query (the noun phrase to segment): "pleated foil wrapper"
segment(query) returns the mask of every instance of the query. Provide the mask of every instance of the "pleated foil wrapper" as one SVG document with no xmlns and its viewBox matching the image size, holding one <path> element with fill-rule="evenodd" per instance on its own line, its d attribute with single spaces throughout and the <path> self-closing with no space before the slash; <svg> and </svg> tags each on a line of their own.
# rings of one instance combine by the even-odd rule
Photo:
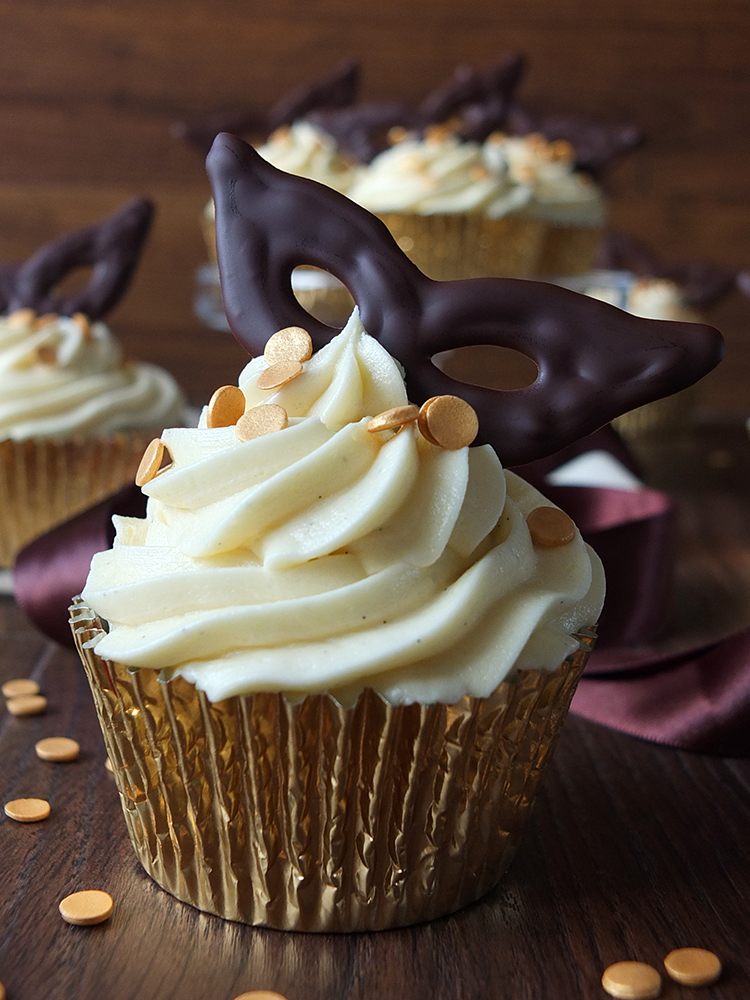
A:
<svg viewBox="0 0 750 1000">
<path fill-rule="evenodd" d="M 368 688 L 351 708 L 343 708 L 328 694 L 314 694 L 293 705 L 280 693 L 249 695 L 213 703 L 182 678 L 160 683 L 156 670 L 135 670 L 99 658 L 90 648 L 103 626 L 78 598 L 71 609 L 71 624 L 91 686 L 132 844 L 142 865 L 161 887 L 184 902 L 227 919 L 286 930 L 317 932 L 369 931 L 413 924 L 446 915 L 480 898 L 498 883 L 514 855 L 594 639 L 593 629 L 579 634 L 580 649 L 552 672 L 520 671 L 516 683 L 504 682 L 489 698 L 464 698 L 455 704 L 391 706 Z"/>
<path fill-rule="evenodd" d="M 0 567 L 11 567 L 19 550 L 35 538 L 132 482 L 144 450 L 151 439 L 160 432 L 120 433 L 105 437 L 92 439 L 79 438 L 67 440 L 34 439 L 19 441 L 7 439 L 0 441 Z"/>
<path fill-rule="evenodd" d="M 394 212 L 378 214 L 399 246 L 419 269 L 429 277 L 438 280 L 450 280 L 477 277 L 499 276 L 506 277 L 529 277 L 538 273 L 539 260 L 545 237 L 546 222 L 529 217 L 517 216 L 489 219 L 478 213 L 462 213 L 427 215 Z"/>
<path fill-rule="evenodd" d="M 541 276 L 554 277 L 581 275 L 594 270 L 603 234 L 602 227 L 565 226 L 545 223 L 545 230 L 537 266 L 537 274 Z"/>
</svg>

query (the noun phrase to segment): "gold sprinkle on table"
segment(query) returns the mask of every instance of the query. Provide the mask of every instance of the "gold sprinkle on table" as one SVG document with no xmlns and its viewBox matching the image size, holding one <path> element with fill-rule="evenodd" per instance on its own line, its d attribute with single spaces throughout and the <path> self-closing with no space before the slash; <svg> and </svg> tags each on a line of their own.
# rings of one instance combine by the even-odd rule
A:
<svg viewBox="0 0 750 1000">
<path fill-rule="evenodd" d="M 9 699 L 6 706 L 11 715 L 20 716 L 36 715 L 43 713 L 47 707 L 47 700 L 43 695 L 23 695 Z"/>
<path fill-rule="evenodd" d="M 387 140 L 390 145 L 396 145 L 406 140 L 409 136 L 408 130 L 402 126 L 392 126 L 387 133 Z"/>
<path fill-rule="evenodd" d="M 80 746 L 77 741 L 66 737 L 49 737 L 38 741 L 35 745 L 35 749 L 37 754 L 41 759 L 49 761 L 58 762 L 71 761 L 78 757 L 80 750 Z"/>
<path fill-rule="evenodd" d="M 704 949 L 691 947 L 672 950 L 664 959 L 664 966 L 669 976 L 678 983 L 690 987 L 702 987 L 714 983 L 719 977 L 722 971 L 722 964 L 718 956 L 714 953 Z"/>
<path fill-rule="evenodd" d="M 232 426 L 238 421 L 245 411 L 246 401 L 244 394 L 238 386 L 226 385 L 217 389 L 213 394 L 209 402 L 207 410 L 207 428 L 214 428 Z"/>
<path fill-rule="evenodd" d="M 244 442 L 284 429 L 288 424 L 288 418 L 286 410 L 280 405 L 268 403 L 270 404 L 260 404 L 247 410 L 238 421 L 235 428 L 237 437 L 240 441 Z"/>
<path fill-rule="evenodd" d="M 23 798 L 9 801 L 5 804 L 4 809 L 5 814 L 10 818 L 19 822 L 28 823 L 41 821 L 47 818 L 50 814 L 50 805 L 46 800 L 35 798 Z"/>
<path fill-rule="evenodd" d="M 632 961 L 622 961 L 609 966 L 603 973 L 601 982 L 604 989 L 610 996 L 623 1000 L 652 1000 L 661 994 L 661 977 L 657 970 L 648 964 Z"/>
<path fill-rule="evenodd" d="M 368 432 L 373 433 L 388 430 L 396 429 L 406 424 L 417 420 L 419 413 L 419 409 L 415 406 L 410 404 L 405 406 L 395 407 L 378 414 L 369 421 L 367 427 Z"/>
<path fill-rule="evenodd" d="M 264 351 L 264 358 L 269 365 L 287 361 L 296 361 L 301 363 L 309 360 L 313 352 L 313 344 L 309 333 L 301 327 L 293 326 L 280 330 L 273 334 L 266 344 Z"/>
<path fill-rule="evenodd" d="M 23 678 L 9 680 L 3 684 L 1 690 L 3 695 L 7 698 L 12 698 L 38 694 L 40 690 L 38 683 L 31 679 Z"/>
<path fill-rule="evenodd" d="M 269 390 L 279 388 L 289 383 L 302 374 L 303 368 L 301 362 L 294 360 L 286 360 L 272 364 L 261 372 L 256 383 L 257 387 L 263 390 Z"/>
<path fill-rule="evenodd" d="M 287 1000 L 287 998 L 277 992 L 268 990 L 253 990 L 242 993 L 233 999 L 236 1000 Z"/>
<path fill-rule="evenodd" d="M 165 454 L 171 463 L 171 457 L 164 443 L 159 437 L 152 440 L 145 450 L 137 471 L 135 478 L 135 483 L 139 488 L 153 480 L 161 468 Z"/>
<path fill-rule="evenodd" d="M 434 444 L 449 450 L 457 450 L 470 445 L 478 433 L 479 425 L 476 413 L 469 403 L 458 397 L 450 395 L 430 397 L 421 407 L 418 416 L 418 424 L 420 431 L 427 440 Z"/>
<path fill-rule="evenodd" d="M 574 522 L 564 511 L 554 507 L 540 506 L 531 511 L 527 518 L 527 525 L 534 545 L 542 547 L 558 547 L 568 544 L 575 538 L 576 530 Z"/>
<path fill-rule="evenodd" d="M 114 904 L 112 898 L 107 892 L 100 890 L 83 890 L 67 896 L 59 903 L 59 911 L 64 920 L 72 924 L 85 926 L 98 924 L 103 922 L 111 916 Z"/>
</svg>

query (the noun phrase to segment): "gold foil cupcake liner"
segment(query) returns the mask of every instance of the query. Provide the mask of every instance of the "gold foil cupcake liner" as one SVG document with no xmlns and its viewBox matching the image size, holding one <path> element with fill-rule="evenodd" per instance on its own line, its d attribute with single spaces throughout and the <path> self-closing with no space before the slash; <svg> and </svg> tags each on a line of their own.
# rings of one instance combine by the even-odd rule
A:
<svg viewBox="0 0 750 1000">
<path fill-rule="evenodd" d="M 489 219 L 478 213 L 423 215 L 393 212 L 379 214 L 399 246 L 420 270 L 433 279 L 446 280 L 488 276 L 529 277 L 538 273 L 538 263 L 544 240 L 546 223 L 530 217 L 517 216 Z"/>
<path fill-rule="evenodd" d="M 699 385 L 695 385 L 672 395 L 637 408 L 616 418 L 613 423 L 618 432 L 624 437 L 631 440 L 658 434 L 671 434 L 690 428 L 698 404 L 700 393 Z"/>
<path fill-rule="evenodd" d="M 91 440 L 81 438 L 62 441 L 39 439 L 16 441 L 8 439 L 0 441 L 0 567 L 11 567 L 18 552 L 35 538 L 132 482 L 144 449 L 153 436 L 153 432 L 118 434 Z"/>
<path fill-rule="evenodd" d="M 103 624 L 78 598 L 71 610 L 76 642 L 88 676 L 134 849 L 143 867 L 166 891 L 200 909 L 229 919 L 287 930 L 330 932 L 377 930 L 429 920 L 462 908 L 494 887 L 511 862 L 594 639 L 592 629 L 579 635 L 580 649 L 552 672 L 520 671 L 516 681 L 502 683 L 489 698 L 464 698 L 455 704 L 391 706 L 368 688 L 351 708 L 343 708 L 328 694 L 314 694 L 293 705 L 281 694 L 256 694 L 213 703 L 182 678 L 160 683 L 156 670 L 135 670 L 99 658 L 91 648 Z"/>
<path fill-rule="evenodd" d="M 537 274 L 546 277 L 572 276 L 586 273 L 595 269 L 598 251 L 602 240 L 603 229 L 598 227 L 564 226 L 546 223 L 537 266 Z"/>
</svg>

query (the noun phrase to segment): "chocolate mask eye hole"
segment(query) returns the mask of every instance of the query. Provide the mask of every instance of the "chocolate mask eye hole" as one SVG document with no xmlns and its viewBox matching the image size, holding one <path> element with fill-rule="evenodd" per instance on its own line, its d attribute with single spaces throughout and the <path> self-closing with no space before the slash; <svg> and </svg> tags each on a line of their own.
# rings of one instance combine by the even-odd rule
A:
<svg viewBox="0 0 750 1000">
<path fill-rule="evenodd" d="M 499 391 L 514 391 L 533 385 L 539 376 L 538 367 L 532 359 L 519 351 L 495 345 L 476 344 L 438 353 L 432 357 L 432 363 L 443 373 L 460 382 Z"/>
<path fill-rule="evenodd" d="M 81 312 L 93 319 L 99 319 L 112 309 L 121 298 L 130 282 L 151 224 L 154 210 L 151 201 L 139 199 L 129 203 L 99 224 L 77 230 L 45 245 L 22 265 L 16 274 L 9 309 L 28 307 L 39 313 L 54 312 L 65 316 Z M 59 289 L 66 277 L 78 270 L 90 268 L 90 278 L 84 287 L 69 294 Z"/>
<path fill-rule="evenodd" d="M 216 205 L 217 252 L 226 315 L 235 337 L 253 354 L 260 354 L 273 332 L 288 326 L 305 325 L 318 349 L 338 331 L 310 317 L 294 298 L 290 281 L 294 267 L 307 264 L 329 271 L 346 285 L 359 307 L 364 327 L 405 367 L 409 399 L 418 404 L 434 395 L 453 394 L 465 398 L 479 414 L 481 440 L 491 442 L 505 465 L 519 465 L 550 455 L 630 409 L 687 387 L 711 369 L 721 358 L 723 345 L 719 332 L 703 325 L 643 320 L 606 304 L 550 284 L 516 279 L 486 278 L 439 282 L 427 278 L 408 260 L 380 221 L 339 193 L 316 183 L 278 171 L 235 136 L 219 135 L 206 161 Z M 456 381 L 433 365 L 434 354 L 483 343 L 513 349 L 529 357 L 538 368 L 538 378 L 525 388 L 501 392 Z"/>
</svg>

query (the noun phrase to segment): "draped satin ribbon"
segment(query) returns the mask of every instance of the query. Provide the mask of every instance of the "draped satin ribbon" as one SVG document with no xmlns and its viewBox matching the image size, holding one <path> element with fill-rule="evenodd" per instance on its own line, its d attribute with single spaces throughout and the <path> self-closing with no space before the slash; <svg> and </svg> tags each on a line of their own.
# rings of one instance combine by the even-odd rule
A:
<svg viewBox="0 0 750 1000">
<path fill-rule="evenodd" d="M 656 639 L 664 621 L 664 611 L 671 575 L 671 534 L 674 504 L 668 495 L 655 490 L 629 490 L 551 485 L 544 479 L 549 472 L 586 451 L 604 449 L 635 472 L 633 460 L 616 434 L 608 427 L 548 459 L 522 467 L 518 472 L 574 518 L 584 537 L 601 556 L 607 577 L 607 600 L 600 620 L 598 641 L 572 703 L 572 711 L 604 725 L 647 739 L 691 750 L 728 755 L 750 756 L 750 628 L 744 629 L 719 642 L 676 653 L 659 654 L 642 647 Z M 15 596 L 31 620 L 47 635 L 64 645 L 72 645 L 67 612 L 71 597 L 83 588 L 93 554 L 113 545 L 112 514 L 143 517 L 147 498 L 133 485 L 32 542 L 19 554 L 14 571 Z"/>
</svg>

